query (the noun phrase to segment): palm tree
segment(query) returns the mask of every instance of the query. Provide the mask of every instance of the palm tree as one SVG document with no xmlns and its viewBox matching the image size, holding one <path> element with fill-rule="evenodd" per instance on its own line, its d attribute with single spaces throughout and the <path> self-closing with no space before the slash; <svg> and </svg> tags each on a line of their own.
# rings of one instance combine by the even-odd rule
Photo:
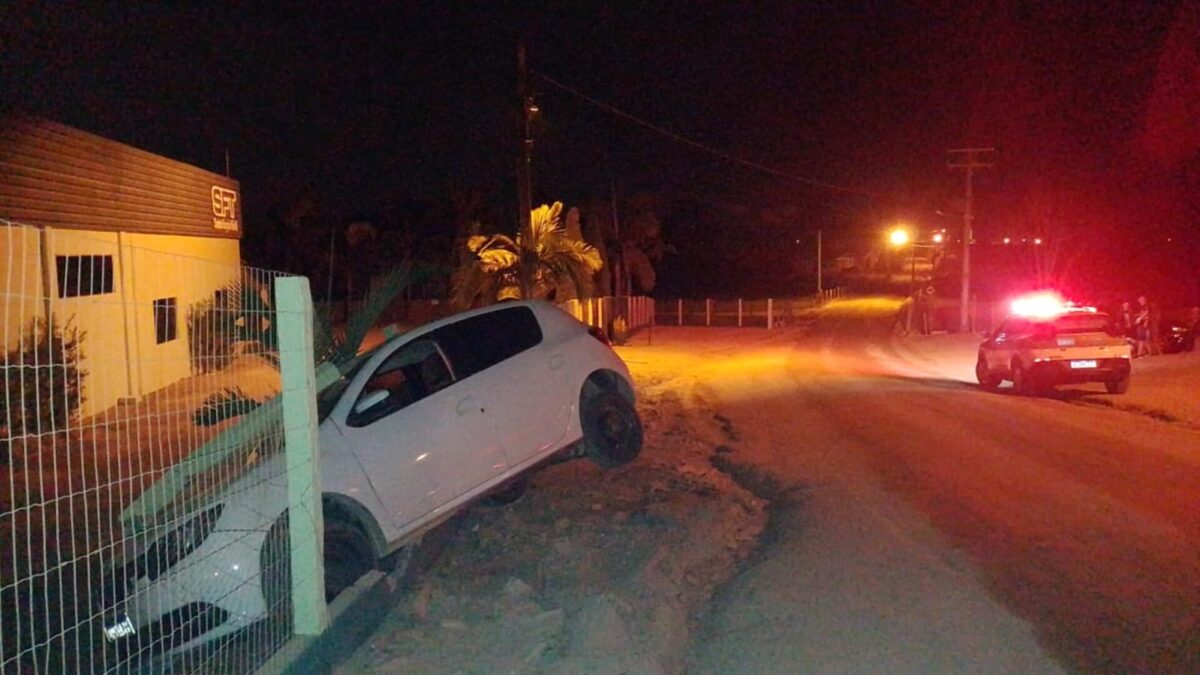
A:
<svg viewBox="0 0 1200 675">
<path fill-rule="evenodd" d="M 556 201 L 553 205 L 542 205 L 531 212 L 530 224 L 514 238 L 501 234 L 470 236 L 465 244 L 469 253 L 455 271 L 452 281 L 452 300 L 457 307 L 470 307 L 478 301 L 485 304 L 502 300 L 520 298 L 553 298 L 560 301 L 590 295 L 593 276 L 603 265 L 599 251 L 576 236 L 572 236 L 560 223 L 562 204 Z"/>
<path fill-rule="evenodd" d="M 619 231 L 613 217 L 613 204 L 605 201 L 594 201 L 587 211 L 585 239 L 599 249 L 607 268 L 599 275 L 598 281 L 601 294 L 620 294 L 648 293 L 653 290 L 656 282 L 655 264 L 670 248 L 663 240 L 661 223 L 657 214 L 661 209 L 660 199 L 648 194 L 639 194 L 628 199 L 619 207 L 621 217 Z"/>
</svg>

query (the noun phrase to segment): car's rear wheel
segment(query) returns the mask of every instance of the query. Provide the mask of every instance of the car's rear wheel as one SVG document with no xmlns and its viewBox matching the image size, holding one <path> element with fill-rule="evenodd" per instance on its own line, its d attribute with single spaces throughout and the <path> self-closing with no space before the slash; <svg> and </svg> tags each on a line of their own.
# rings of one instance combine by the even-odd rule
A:
<svg viewBox="0 0 1200 675">
<path fill-rule="evenodd" d="M 995 389 L 1000 385 L 1001 378 L 990 371 L 984 358 L 980 357 L 977 362 L 975 370 L 978 382 L 983 388 L 991 390 Z"/>
<path fill-rule="evenodd" d="M 643 428 L 636 411 L 631 403 L 619 393 L 609 390 L 595 391 L 584 398 L 582 403 L 581 422 L 587 456 L 595 463 L 605 468 L 613 468 L 634 460 L 640 452 L 643 441 Z"/>
<path fill-rule="evenodd" d="M 492 491 L 486 496 L 485 501 L 491 505 L 500 506 L 507 505 L 515 502 L 521 498 L 526 492 L 528 488 L 528 479 L 523 476 L 520 476 L 507 482 L 497 489 Z"/>
<path fill-rule="evenodd" d="M 1128 392 L 1130 381 L 1130 377 L 1127 373 L 1125 376 L 1112 379 L 1105 381 L 1105 386 L 1108 393 L 1113 394 L 1124 394 Z"/>
<path fill-rule="evenodd" d="M 1034 388 L 1028 373 L 1020 363 L 1014 363 L 1012 370 L 1012 380 L 1014 391 L 1019 395 L 1026 396 L 1034 394 Z"/>
</svg>

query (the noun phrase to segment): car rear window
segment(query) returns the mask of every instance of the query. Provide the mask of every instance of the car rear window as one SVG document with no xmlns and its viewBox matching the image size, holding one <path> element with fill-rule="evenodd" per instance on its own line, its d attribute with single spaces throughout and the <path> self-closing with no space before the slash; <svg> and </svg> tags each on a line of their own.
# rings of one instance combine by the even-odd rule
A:
<svg viewBox="0 0 1200 675">
<path fill-rule="evenodd" d="M 457 379 L 464 379 L 537 345 L 542 341 L 542 331 L 535 315 L 528 307 L 519 306 L 474 316 L 440 328 L 433 332 L 432 336 L 446 352 Z"/>
<path fill-rule="evenodd" d="M 1064 315 L 1055 319 L 1054 324 L 1055 333 L 1062 334 L 1097 333 L 1107 332 L 1110 322 L 1109 317 L 1103 313 L 1085 313 Z"/>
</svg>

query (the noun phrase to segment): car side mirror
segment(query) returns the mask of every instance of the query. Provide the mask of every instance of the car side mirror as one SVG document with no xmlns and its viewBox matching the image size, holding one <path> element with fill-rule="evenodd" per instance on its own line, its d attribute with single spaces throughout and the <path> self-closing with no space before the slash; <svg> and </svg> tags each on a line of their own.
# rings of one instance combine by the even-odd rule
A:
<svg viewBox="0 0 1200 675">
<path fill-rule="evenodd" d="M 368 394 L 359 400 L 354 407 L 354 413 L 360 414 L 373 408 L 384 401 L 389 398 L 389 391 L 385 389 L 379 389 Z"/>
</svg>

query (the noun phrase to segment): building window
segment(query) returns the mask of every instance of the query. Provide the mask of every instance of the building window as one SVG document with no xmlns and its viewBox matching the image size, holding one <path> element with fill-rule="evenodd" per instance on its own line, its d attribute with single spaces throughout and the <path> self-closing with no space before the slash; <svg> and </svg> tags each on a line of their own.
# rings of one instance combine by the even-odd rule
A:
<svg viewBox="0 0 1200 675">
<path fill-rule="evenodd" d="M 156 343 L 161 344 L 175 340 L 177 336 L 177 299 L 173 297 L 154 300 L 153 304 L 154 312 Z"/>
<path fill-rule="evenodd" d="M 81 256 L 56 256 L 58 285 L 58 297 L 63 298 L 113 293 L 113 260 L 111 255 L 83 255 Z"/>
</svg>

